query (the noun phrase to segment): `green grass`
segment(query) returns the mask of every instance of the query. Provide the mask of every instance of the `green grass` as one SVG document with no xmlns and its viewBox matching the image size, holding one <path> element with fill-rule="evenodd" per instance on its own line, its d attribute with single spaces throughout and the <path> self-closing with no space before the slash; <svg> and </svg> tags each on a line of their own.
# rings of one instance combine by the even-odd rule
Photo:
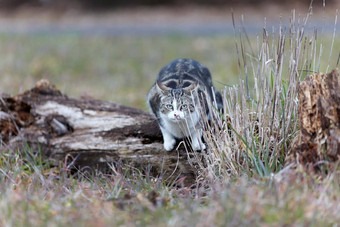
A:
<svg viewBox="0 0 340 227">
<path fill-rule="evenodd" d="M 30 88 L 41 78 L 46 78 L 56 85 L 62 92 L 72 97 L 77 97 L 86 94 L 98 99 L 102 99 L 140 108 L 146 109 L 145 102 L 146 94 L 154 82 L 161 68 L 173 59 L 181 57 L 197 59 L 209 67 L 218 87 L 222 90 L 223 86 L 216 81 L 221 81 L 227 84 L 235 84 L 238 80 L 237 60 L 234 55 L 234 42 L 232 37 L 219 36 L 211 37 L 165 36 L 135 37 L 108 37 L 68 35 L 56 35 L 52 37 L 47 35 L 8 35 L 0 34 L 0 50 L 3 55 L 0 59 L 1 75 L 2 81 L 0 85 L 0 91 L 15 94 Z"/>
<path fill-rule="evenodd" d="M 233 85 L 238 84 L 239 76 L 244 77 L 238 67 L 238 63 L 233 36 L 205 36 L 201 37 L 181 36 L 120 37 L 82 36 L 71 34 L 48 36 L 50 35 L 26 35 L 0 34 L 0 50 L 2 54 L 0 59 L 1 75 L 0 91 L 14 95 L 33 87 L 38 80 L 45 78 L 56 84 L 57 88 L 71 97 L 79 97 L 83 95 L 89 95 L 95 98 L 119 103 L 147 110 L 145 103 L 146 94 L 157 76 L 160 68 L 177 57 L 193 58 L 208 66 L 213 76 L 214 83 L 220 90 L 226 85 Z M 340 49 L 340 41 L 335 38 L 334 50 Z M 330 65 L 335 65 L 337 56 L 334 52 Z M 328 54 L 330 45 L 325 45 L 323 52 Z M 324 43 L 330 43 L 331 37 L 325 37 Z M 255 47 L 256 37 L 252 36 L 251 39 Z M 328 56 L 321 60 L 327 64 Z M 254 78 L 249 77 L 251 84 Z"/>
<path fill-rule="evenodd" d="M 242 70 L 239 70 L 234 40 L 233 36 L 205 36 L 201 37 L 181 36 L 120 37 L 82 36 L 71 34 L 48 36 L 50 35 L 28 35 L 0 34 L 0 50 L 2 54 L 0 58 L 1 78 L 0 91 L 14 95 L 33 87 L 38 80 L 45 78 L 53 83 L 64 93 L 71 97 L 79 97 L 83 95 L 89 95 L 95 98 L 119 103 L 147 110 L 145 103 L 146 95 L 162 66 L 174 59 L 180 57 L 193 58 L 208 66 L 213 76 L 215 86 L 221 90 L 226 85 L 233 85 L 238 84 L 240 74 L 243 80 Z M 334 50 L 338 50 L 340 46 L 340 40 L 335 38 Z M 338 58 L 334 52 L 330 64 L 334 66 Z M 323 53 L 328 53 L 331 45 L 324 45 Z M 250 36 L 252 43 L 256 47 L 256 37 Z M 325 37 L 324 43 L 330 43 L 331 37 Z M 322 59 L 323 64 L 327 63 L 328 56 Z M 253 78 L 249 77 L 250 83 L 253 83 Z"/>
<path fill-rule="evenodd" d="M 121 103 L 146 110 L 145 98 L 161 67 L 177 57 L 194 58 L 210 68 L 217 86 L 220 90 L 226 85 L 224 101 L 232 122 L 225 124 L 226 115 L 213 110 L 212 118 L 217 119 L 203 135 L 211 152 L 204 157 L 208 167 L 201 169 L 201 182 L 193 188 L 177 188 L 168 185 L 159 178 L 150 177 L 147 171 L 130 168 L 122 169 L 111 168 L 107 173 L 86 174 L 82 172 L 73 173 L 62 163 L 55 167 L 42 158 L 40 152 L 26 147 L 19 151 L 8 149 L 0 149 L 0 226 L 176 226 L 311 226 L 336 226 L 340 221 L 340 170 L 337 163 L 329 164 L 324 172 L 317 174 L 309 174 L 299 167 L 295 168 L 284 166 L 285 153 L 298 129 L 296 107 L 296 84 L 307 74 L 301 71 L 297 76 L 290 70 L 292 66 L 291 54 L 302 49 L 293 45 L 300 44 L 295 33 L 285 36 L 284 52 L 278 44 L 282 36 L 277 35 L 269 36 L 267 50 L 263 49 L 262 37 L 250 37 L 255 55 L 250 52 L 248 44 L 236 38 L 240 54 L 236 54 L 234 37 L 224 36 L 206 36 L 202 37 L 180 36 L 119 37 L 78 36 L 70 34 L 53 36 L 43 35 L 26 35 L 0 34 L 0 44 L 1 92 L 7 92 L 13 95 L 30 88 L 41 78 L 48 78 L 64 93 L 72 97 L 88 94 L 95 98 Z M 331 35 L 322 36 L 323 54 L 318 63 L 320 37 L 313 41 L 313 33 L 308 33 L 307 52 L 294 60 L 300 59 L 297 69 L 322 70 L 327 68 L 330 49 Z M 340 39 L 335 40 L 329 68 L 335 67 L 340 46 Z M 284 58 L 281 69 L 276 60 L 282 52 Z M 266 78 L 268 87 L 261 86 L 261 79 Z M 249 83 L 242 82 L 245 78 L 246 67 Z M 310 56 L 310 50 L 316 47 L 315 53 Z M 242 66 L 239 70 L 238 58 Z M 246 91 L 249 86 L 249 97 Z"/>
</svg>

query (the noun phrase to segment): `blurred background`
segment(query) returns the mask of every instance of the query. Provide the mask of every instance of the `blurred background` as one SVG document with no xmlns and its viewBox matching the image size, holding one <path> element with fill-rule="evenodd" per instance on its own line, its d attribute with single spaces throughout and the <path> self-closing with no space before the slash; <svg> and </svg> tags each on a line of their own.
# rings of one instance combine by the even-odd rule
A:
<svg viewBox="0 0 340 227">
<path fill-rule="evenodd" d="M 118 0 L 0 0 L 0 93 L 16 94 L 32 87 L 39 80 L 43 78 L 50 80 L 64 93 L 71 97 L 87 96 L 132 106 L 146 110 L 145 99 L 147 92 L 154 82 L 161 67 L 176 58 L 193 58 L 210 68 L 216 86 L 221 90 L 226 85 L 236 85 L 243 74 L 239 67 L 235 45 L 240 33 L 246 34 L 247 42 L 255 55 L 265 26 L 272 36 L 278 33 L 280 24 L 287 30 L 294 9 L 296 21 L 301 21 L 308 11 L 310 0 L 236 0 L 232 1 L 214 0 L 209 1 L 199 0 L 180 1 L 176 0 L 132 0 L 128 1 Z M 339 33 L 339 23 L 335 24 L 336 10 L 340 8 L 340 0 L 327 0 L 323 8 L 323 0 L 313 1 L 313 14 L 306 26 L 306 32 L 313 34 L 317 28 L 318 36 L 323 42 L 323 53 L 329 53 L 334 29 L 336 36 L 330 65 L 335 67 L 340 48 Z M 233 26 L 232 11 L 235 19 L 235 30 Z"/>
<path fill-rule="evenodd" d="M 188 5 L 215 6 L 256 6 L 269 4 L 286 5 L 309 5 L 311 1 L 307 0 L 239 0 L 208 0 L 210 1 L 202 0 L 188 0 L 184 2 L 180 0 L 1 0 L 1 6 L 7 9 L 16 9 L 22 7 L 51 7 L 65 10 L 70 8 L 70 7 L 78 9 L 95 10 L 105 10 L 114 9 L 118 7 L 128 7 L 151 6 L 163 6 L 170 7 Z M 314 1 L 314 5 L 322 5 L 323 1 Z M 335 0 L 328 0 L 326 4 L 331 4 L 337 1 Z"/>
</svg>

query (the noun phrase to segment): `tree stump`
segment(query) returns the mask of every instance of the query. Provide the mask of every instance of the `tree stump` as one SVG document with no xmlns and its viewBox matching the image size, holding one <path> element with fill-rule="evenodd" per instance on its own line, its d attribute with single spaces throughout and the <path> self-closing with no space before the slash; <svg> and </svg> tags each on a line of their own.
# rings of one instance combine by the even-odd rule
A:
<svg viewBox="0 0 340 227">
<path fill-rule="evenodd" d="M 292 145 L 290 157 L 307 168 L 314 170 L 324 163 L 331 162 L 339 160 L 340 154 L 340 87 L 339 74 L 337 70 L 334 70 L 327 74 L 317 73 L 306 77 L 304 81 L 301 82 L 298 89 L 299 93 L 299 110 L 298 108 L 300 130 Z"/>
<path fill-rule="evenodd" d="M 27 144 L 31 149 L 36 151 L 40 150 L 44 156 L 53 163 L 64 162 L 67 158 L 69 163 L 78 168 L 89 167 L 102 170 L 108 168 L 109 163 L 123 163 L 134 167 L 149 168 L 154 175 L 173 180 L 179 177 L 183 177 L 185 184 L 189 185 L 195 181 L 195 170 L 189 163 L 187 159 L 187 153 L 182 145 L 177 151 L 167 152 L 163 149 L 162 136 L 156 120 L 149 114 L 137 109 L 99 100 L 89 99 L 73 99 L 64 95 L 46 80 L 38 81 L 34 88 L 16 96 L 1 95 L 0 104 L 0 138 L 2 149 L 17 149 Z"/>
</svg>

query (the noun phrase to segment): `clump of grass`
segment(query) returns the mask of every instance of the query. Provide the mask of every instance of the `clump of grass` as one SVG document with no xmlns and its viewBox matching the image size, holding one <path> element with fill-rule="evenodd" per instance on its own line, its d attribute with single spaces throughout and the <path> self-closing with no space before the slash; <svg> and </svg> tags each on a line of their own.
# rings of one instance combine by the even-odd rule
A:
<svg viewBox="0 0 340 227">
<path fill-rule="evenodd" d="M 201 164 L 203 178 L 215 179 L 242 175 L 266 177 L 281 170 L 285 164 L 285 158 L 298 129 L 297 96 L 298 84 L 304 76 L 320 70 L 320 61 L 322 54 L 322 46 L 317 37 L 317 29 L 308 35 L 306 25 L 311 13 L 311 8 L 305 18 L 297 18 L 293 10 L 290 20 L 290 26 L 286 28 L 280 25 L 277 31 L 270 32 L 264 26 L 262 36 L 257 36 L 256 51 L 253 51 L 245 31 L 235 34 L 235 44 L 240 69 L 243 73 L 244 79 L 240 76 L 239 85 L 226 87 L 223 91 L 224 113 L 218 111 L 214 104 L 210 102 L 211 117 L 210 121 L 205 120 L 202 127 L 205 129 L 204 138 L 209 148 L 208 152 L 203 154 L 206 165 Z M 249 82 L 251 77 L 253 84 Z"/>
</svg>

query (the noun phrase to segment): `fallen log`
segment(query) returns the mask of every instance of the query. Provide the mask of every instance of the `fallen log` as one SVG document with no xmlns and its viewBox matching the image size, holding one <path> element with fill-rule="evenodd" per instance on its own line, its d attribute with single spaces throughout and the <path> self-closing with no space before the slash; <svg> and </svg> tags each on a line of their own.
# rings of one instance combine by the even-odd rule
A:
<svg viewBox="0 0 340 227">
<path fill-rule="evenodd" d="M 73 99 L 64 95 L 45 79 L 38 82 L 33 89 L 13 97 L 2 94 L 0 98 L 0 149 L 19 149 L 27 145 L 33 150 L 42 152 L 42 155 L 53 163 L 68 163 L 77 168 L 89 167 L 95 170 L 104 170 L 109 168 L 108 164 L 127 165 L 141 169 L 146 169 L 155 176 L 160 176 L 171 181 L 182 177 L 184 185 L 191 185 L 195 180 L 198 172 L 194 166 L 195 160 L 182 144 L 176 151 L 167 152 L 163 149 L 161 132 L 155 119 L 149 114 L 137 109 L 99 100 L 89 99 Z M 314 170 L 324 163 L 340 160 L 340 83 L 338 71 L 334 70 L 327 75 L 319 73 L 307 77 L 299 86 L 299 108 L 298 108 L 300 131 L 290 147 L 286 163 L 294 162 Z"/>
<path fill-rule="evenodd" d="M 135 167 L 148 168 L 152 166 L 151 170 L 155 176 L 161 176 L 170 180 L 183 176 L 187 185 L 193 183 L 195 179 L 195 172 L 192 166 L 188 163 L 187 154 L 182 145 L 177 151 L 167 152 L 163 149 L 161 132 L 155 119 L 149 114 L 137 109 L 99 100 L 89 99 L 73 99 L 64 95 L 45 79 L 38 82 L 34 88 L 14 97 L 2 94 L 0 102 L 0 130 L 1 148 L 7 148 L 16 149 L 27 144 L 32 150 L 40 150 L 44 156 L 53 163 L 65 162 L 65 158 L 77 168 L 89 167 L 102 170 L 107 169 L 109 163 L 122 163 Z"/>
<path fill-rule="evenodd" d="M 305 168 L 314 171 L 321 168 L 322 164 L 336 161 L 340 159 L 340 85 L 339 74 L 337 70 L 334 70 L 328 74 L 316 73 L 306 77 L 305 80 L 300 83 L 298 90 L 299 106 L 298 110 L 299 118 L 299 124 L 300 130 L 292 145 L 288 160 L 293 160 L 301 165 Z"/>
</svg>

